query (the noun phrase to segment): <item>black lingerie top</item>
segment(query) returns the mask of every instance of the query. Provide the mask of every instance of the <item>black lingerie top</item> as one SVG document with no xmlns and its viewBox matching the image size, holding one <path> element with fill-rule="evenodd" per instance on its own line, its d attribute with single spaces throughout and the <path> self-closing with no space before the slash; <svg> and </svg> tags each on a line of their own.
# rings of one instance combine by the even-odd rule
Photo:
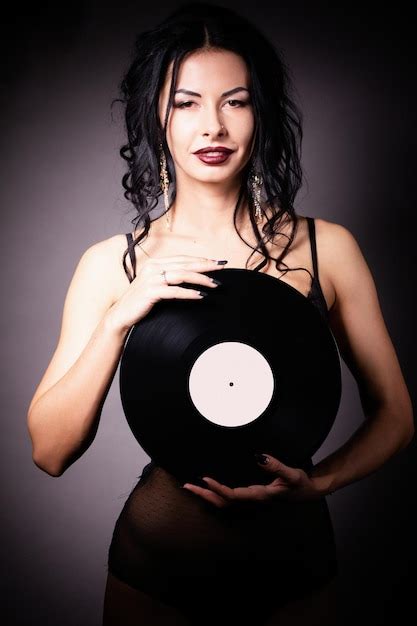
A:
<svg viewBox="0 0 417 626">
<path fill-rule="evenodd" d="M 314 217 L 306 217 L 308 225 L 309 231 L 311 251 L 313 269 L 313 273 L 310 290 L 306 297 L 313 305 L 317 307 L 323 317 L 328 321 L 328 310 L 326 301 L 319 281 L 318 264 Z M 134 249 L 132 233 L 130 232 L 126 234 L 130 258 L 133 271 L 133 278 L 129 278 L 130 282 L 136 277 L 136 257 Z M 267 264 L 267 259 L 265 258 L 251 271 L 258 271 Z M 311 273 L 305 268 L 299 268 L 304 269 L 311 275 Z"/>
<path fill-rule="evenodd" d="M 332 524 L 325 497 L 312 500 L 287 503 L 281 499 L 250 502 L 219 509 L 199 496 L 181 487 L 181 482 L 151 460 L 143 469 L 138 481 L 129 495 L 117 520 L 108 554 L 108 570 L 130 585 L 173 604 L 186 594 L 188 598 L 196 597 L 203 607 L 210 599 L 205 596 L 205 579 L 211 573 L 217 582 L 216 595 L 223 588 L 228 588 L 233 580 L 240 580 L 242 584 L 250 583 L 250 594 L 258 584 L 264 592 L 268 583 L 273 586 L 268 596 L 273 604 L 278 602 L 278 592 L 284 598 L 300 589 L 303 581 L 310 586 L 316 581 L 331 578 L 337 571 L 336 547 Z M 307 217 L 309 230 L 314 274 L 308 298 L 327 320 L 328 314 L 327 305 L 319 282 L 314 220 Z M 133 271 L 136 267 L 132 233 L 127 233 Z M 256 269 L 263 267 L 265 259 Z"/>
</svg>

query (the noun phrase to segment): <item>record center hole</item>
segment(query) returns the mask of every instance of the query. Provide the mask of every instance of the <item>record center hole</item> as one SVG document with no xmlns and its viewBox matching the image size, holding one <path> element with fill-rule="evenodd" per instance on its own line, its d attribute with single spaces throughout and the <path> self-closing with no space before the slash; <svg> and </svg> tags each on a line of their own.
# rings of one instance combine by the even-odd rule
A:
<svg viewBox="0 0 417 626">
<path fill-rule="evenodd" d="M 233 386 L 234 384 L 235 383 L 231 382 L 230 381 L 229 386 Z"/>
</svg>

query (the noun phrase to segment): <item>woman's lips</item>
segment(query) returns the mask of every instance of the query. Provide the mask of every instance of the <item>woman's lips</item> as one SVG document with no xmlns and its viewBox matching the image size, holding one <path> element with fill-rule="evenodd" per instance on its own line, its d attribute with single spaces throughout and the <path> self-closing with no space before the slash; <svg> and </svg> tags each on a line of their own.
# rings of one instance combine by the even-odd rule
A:
<svg viewBox="0 0 417 626">
<path fill-rule="evenodd" d="M 220 151 L 216 152 L 215 151 L 211 152 L 206 152 L 195 154 L 199 159 L 206 164 L 211 165 L 215 165 L 223 163 L 229 158 L 232 152 L 226 153 L 228 152 Z"/>
</svg>

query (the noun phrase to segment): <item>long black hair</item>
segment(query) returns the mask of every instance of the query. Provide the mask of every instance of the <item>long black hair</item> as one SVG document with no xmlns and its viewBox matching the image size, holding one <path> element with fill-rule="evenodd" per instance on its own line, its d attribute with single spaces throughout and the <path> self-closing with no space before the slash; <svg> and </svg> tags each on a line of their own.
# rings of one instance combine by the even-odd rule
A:
<svg viewBox="0 0 417 626">
<path fill-rule="evenodd" d="M 302 114 L 292 98 L 290 74 L 282 55 L 252 23 L 229 8 L 205 3 L 187 2 L 152 29 L 136 36 L 133 59 L 120 84 L 121 98 L 113 100 L 123 103 L 127 136 L 127 143 L 120 148 L 120 155 L 127 162 L 128 170 L 122 179 L 124 195 L 136 208 L 137 214 L 131 221 L 136 229 L 139 223 L 143 228 L 138 237 L 131 242 L 123 256 L 123 265 L 127 276 L 126 254 L 147 235 L 152 221 L 149 214 L 157 205 L 162 192 L 160 182 L 159 147 L 161 142 L 165 153 L 170 184 L 171 206 L 176 194 L 174 164 L 166 140 L 166 127 L 173 100 L 180 63 L 186 55 L 197 50 L 224 49 L 240 55 L 246 63 L 250 74 L 252 99 L 256 128 L 256 135 L 251 159 L 243 170 L 242 183 L 234 214 L 234 225 L 236 230 L 236 213 L 243 199 L 248 203 L 252 227 L 258 242 L 248 259 L 259 249 L 265 257 L 262 266 L 266 264 L 268 258 L 275 260 L 278 268 L 296 235 L 298 220 L 293 204 L 296 195 L 302 183 L 301 153 L 302 129 Z M 270 213 L 260 233 L 254 217 L 254 209 L 248 172 L 253 164 L 262 177 L 264 186 L 262 208 L 269 207 Z M 278 258 L 270 257 L 264 241 L 275 240 L 281 222 L 290 222 L 293 226 L 287 242 Z M 159 95 L 171 62 L 173 62 L 169 99 L 163 128 L 158 113 Z"/>
</svg>

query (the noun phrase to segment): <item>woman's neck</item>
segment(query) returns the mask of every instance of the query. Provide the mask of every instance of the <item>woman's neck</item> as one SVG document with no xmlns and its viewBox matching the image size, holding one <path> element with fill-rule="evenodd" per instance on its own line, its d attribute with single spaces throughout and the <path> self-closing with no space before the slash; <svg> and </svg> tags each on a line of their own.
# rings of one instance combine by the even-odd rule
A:
<svg viewBox="0 0 417 626">
<path fill-rule="evenodd" d="M 216 237 L 223 236 L 229 232 L 235 232 L 233 218 L 240 190 L 239 186 L 235 185 L 223 186 L 225 185 L 194 184 L 185 191 L 178 186 L 175 200 L 168 212 L 171 232 L 187 237 Z M 246 224 L 248 219 L 247 203 L 242 201 L 236 215 L 236 223 L 239 228 Z"/>
</svg>

